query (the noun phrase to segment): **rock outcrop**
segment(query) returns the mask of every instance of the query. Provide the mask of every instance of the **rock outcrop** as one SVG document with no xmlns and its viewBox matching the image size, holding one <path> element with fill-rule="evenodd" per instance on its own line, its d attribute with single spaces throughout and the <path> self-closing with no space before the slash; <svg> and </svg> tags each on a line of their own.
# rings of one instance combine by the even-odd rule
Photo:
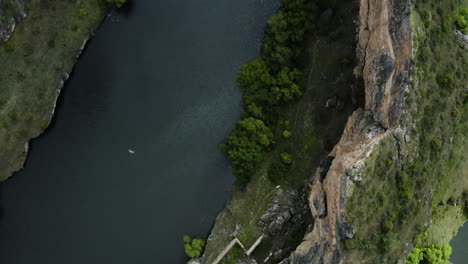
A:
<svg viewBox="0 0 468 264">
<path fill-rule="evenodd" d="M 7 41 L 13 33 L 17 25 L 20 21 L 26 17 L 27 13 L 27 0 L 0 0 L 0 44 L 1 44 Z"/>
<path fill-rule="evenodd" d="M 357 53 L 358 57 L 358 65 L 355 70 L 356 75 L 364 80 L 365 94 L 365 108 L 357 110 L 351 115 L 340 141 L 329 155 L 333 161 L 323 180 L 319 170 L 312 185 L 309 201 L 312 215 L 315 221 L 312 231 L 306 235 L 303 242 L 289 258 L 284 263 L 296 264 L 307 263 L 342 263 L 345 257 L 339 243 L 347 238 L 351 238 L 355 231 L 346 224 L 343 208 L 347 198 L 350 194 L 349 181 L 360 181 L 360 175 L 352 172 L 362 166 L 364 160 L 369 157 L 378 142 L 396 130 L 401 131 L 400 124 L 400 118 L 404 110 L 404 95 L 410 81 L 410 74 L 409 70 L 412 62 L 412 38 L 410 20 L 410 0 L 360 0 L 359 32 Z"/>
</svg>

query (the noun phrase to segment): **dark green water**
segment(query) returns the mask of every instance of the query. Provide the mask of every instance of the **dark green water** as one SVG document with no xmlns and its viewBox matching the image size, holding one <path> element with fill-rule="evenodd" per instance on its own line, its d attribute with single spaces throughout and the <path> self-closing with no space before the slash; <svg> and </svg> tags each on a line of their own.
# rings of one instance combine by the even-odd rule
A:
<svg viewBox="0 0 468 264">
<path fill-rule="evenodd" d="M 464 264 L 468 263 L 468 224 L 465 224 L 459 231 L 457 235 L 450 243 L 453 249 L 453 253 L 451 257 L 451 261 L 455 264 Z"/>
<path fill-rule="evenodd" d="M 233 180 L 225 159 L 217 147 L 234 126 L 241 113 L 239 93 L 235 87 L 235 76 L 241 64 L 258 56 L 262 32 L 267 19 L 278 7 L 278 0 L 138 0 L 129 14 L 114 14 L 106 20 L 78 62 L 73 76 L 64 89 L 53 126 L 40 138 L 34 141 L 25 169 L 0 185 L 2 215 L 0 221 L 0 264 L 170 264 L 185 263 L 182 241 L 183 234 L 207 236 L 217 214 L 223 207 Z M 135 150 L 135 155 L 129 154 L 128 148 Z"/>
</svg>

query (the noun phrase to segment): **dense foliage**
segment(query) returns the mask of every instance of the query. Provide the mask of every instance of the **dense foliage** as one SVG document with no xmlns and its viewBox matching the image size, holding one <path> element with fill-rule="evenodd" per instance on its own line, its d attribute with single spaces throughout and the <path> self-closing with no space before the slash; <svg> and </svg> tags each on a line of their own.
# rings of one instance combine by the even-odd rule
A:
<svg viewBox="0 0 468 264">
<path fill-rule="evenodd" d="M 414 248 L 410 256 L 406 259 L 406 264 L 450 264 L 449 259 L 452 252 L 452 247 L 448 244 L 444 244 L 440 245 L 435 245 L 425 248 Z"/>
<path fill-rule="evenodd" d="M 185 244 L 184 246 L 186 254 L 191 258 L 196 258 L 201 256 L 204 250 L 205 246 L 206 243 L 204 239 L 200 238 L 196 238 L 192 239 L 190 236 L 184 236 L 183 241 L 184 239 Z"/>
<path fill-rule="evenodd" d="M 238 179 L 243 183 L 248 182 L 252 173 L 255 171 L 256 165 L 261 158 L 265 149 L 272 144 L 273 134 L 271 130 L 265 125 L 263 121 L 250 117 L 238 122 L 237 126 L 228 139 L 226 144 L 222 145 L 222 149 L 232 161 L 232 168 Z"/>
<path fill-rule="evenodd" d="M 455 23 L 458 29 L 464 34 L 468 34 L 468 8 L 460 8 L 455 15 Z"/>
<path fill-rule="evenodd" d="M 301 47 L 307 32 L 313 29 L 313 22 L 317 8 L 311 0 L 284 0 L 283 5 L 279 12 L 268 21 L 262 48 L 262 57 L 252 61 L 242 66 L 237 77 L 237 84 L 243 95 L 242 103 L 246 112 L 227 141 L 222 147 L 223 152 L 229 157 L 232 162 L 231 166 L 240 183 L 247 183 L 267 151 L 273 143 L 273 131 L 276 126 L 276 118 L 280 105 L 294 100 L 302 95 L 301 80 L 301 71 L 297 60 L 301 53 Z M 288 131 L 284 133 L 284 138 L 289 137 L 292 133 Z M 292 157 L 288 156 L 287 161 L 292 163 Z"/>
<path fill-rule="evenodd" d="M 270 68 L 264 60 L 260 59 L 255 60 L 242 66 L 237 78 L 237 84 L 243 95 L 243 103 L 246 107 L 248 112 L 254 116 L 258 117 L 262 117 L 266 114 L 271 113 L 271 107 L 276 105 L 281 102 L 286 102 L 294 99 L 300 96 L 302 92 L 298 84 L 300 79 L 300 71 L 297 69 L 290 69 L 287 67 L 282 68 L 277 74 L 272 74 Z M 262 108 L 266 108 L 266 112 Z"/>
<path fill-rule="evenodd" d="M 317 11 L 317 7 L 312 1 L 302 0 L 284 0 L 282 8 L 277 15 L 271 18 L 268 22 L 268 27 L 265 35 L 265 39 L 263 45 L 263 57 L 273 69 L 278 69 L 283 67 L 286 65 L 294 65 L 295 61 L 301 54 L 303 41 L 306 33 L 314 28 L 315 14 Z"/>
</svg>

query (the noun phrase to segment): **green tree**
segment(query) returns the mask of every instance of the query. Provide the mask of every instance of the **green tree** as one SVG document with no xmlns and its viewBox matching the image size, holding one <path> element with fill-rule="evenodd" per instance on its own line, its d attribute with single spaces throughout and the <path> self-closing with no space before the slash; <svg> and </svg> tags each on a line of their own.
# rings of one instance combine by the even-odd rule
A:
<svg viewBox="0 0 468 264">
<path fill-rule="evenodd" d="M 276 16 L 273 16 L 268 22 L 264 42 L 262 48 L 263 54 L 268 62 L 271 63 L 272 68 L 276 69 L 293 64 L 295 58 L 301 55 L 301 45 L 305 37 L 306 32 L 312 30 L 314 26 L 313 20 L 314 22 L 317 12 L 317 7 L 312 1 L 304 0 L 283 0 L 283 6 Z"/>
<path fill-rule="evenodd" d="M 293 160 L 292 155 L 286 152 L 282 152 L 284 153 L 281 153 L 281 159 L 283 163 L 288 165 L 292 163 Z"/>
<path fill-rule="evenodd" d="M 468 8 L 462 8 L 458 10 L 454 17 L 455 24 L 460 31 L 462 31 L 463 34 L 468 34 Z"/>
<path fill-rule="evenodd" d="M 275 82 L 274 78 L 270 75 L 268 66 L 266 64 L 262 59 L 256 59 L 242 66 L 240 71 L 237 76 L 237 84 L 239 88 L 243 94 L 243 101 L 244 105 L 272 105 L 276 103 L 274 96 L 272 96 L 270 90 Z"/>
<path fill-rule="evenodd" d="M 191 239 L 190 236 L 184 236 L 183 240 L 185 242 L 184 246 L 186 254 L 191 258 L 196 258 L 201 256 L 204 250 L 206 244 L 205 240 L 201 238 L 197 238 Z"/>
<path fill-rule="evenodd" d="M 410 256 L 406 260 L 406 264 L 450 264 L 449 258 L 452 253 L 452 247 L 448 244 L 443 244 L 441 245 L 431 245 L 430 247 L 422 248 L 414 248 Z"/>
<path fill-rule="evenodd" d="M 230 136 L 225 144 L 221 145 L 221 150 L 231 159 L 231 167 L 240 182 L 245 184 L 249 181 L 251 176 L 254 172 L 257 165 L 263 156 L 264 150 L 273 143 L 273 134 L 269 127 L 266 126 L 263 121 L 250 117 L 239 121 L 235 129 Z"/>
<path fill-rule="evenodd" d="M 287 67 L 282 68 L 275 76 L 271 74 L 267 65 L 263 59 L 256 59 L 247 64 L 243 65 L 237 77 L 237 84 L 243 94 L 243 103 L 247 106 L 247 110 L 256 117 L 259 113 L 260 105 L 269 108 L 281 102 L 285 102 L 290 101 L 302 95 L 302 91 L 298 84 L 301 74 L 298 69 L 290 69 Z"/>
</svg>

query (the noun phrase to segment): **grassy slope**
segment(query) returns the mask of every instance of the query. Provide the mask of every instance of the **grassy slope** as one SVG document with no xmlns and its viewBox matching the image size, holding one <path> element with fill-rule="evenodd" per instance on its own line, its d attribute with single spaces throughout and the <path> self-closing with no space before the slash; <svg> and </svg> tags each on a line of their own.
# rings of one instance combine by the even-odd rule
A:
<svg viewBox="0 0 468 264">
<path fill-rule="evenodd" d="M 467 135 L 468 131 L 467 94 L 468 57 L 454 32 L 453 24 L 450 20 L 458 7 L 467 5 L 467 1 L 449 0 L 417 0 L 413 9 L 412 20 L 415 36 L 416 53 L 412 76 L 413 80 L 407 100 L 409 111 L 403 118 L 403 123 L 409 130 L 410 142 L 398 145 L 405 140 L 390 136 L 381 142 L 363 169 L 365 183 L 355 187 L 354 193 L 347 203 L 348 220 L 357 230 L 355 237 L 345 242 L 349 262 L 392 263 L 408 254 L 411 248 L 403 243 L 409 241 L 420 247 L 448 242 L 468 216 L 463 214 L 467 196 L 462 194 L 468 190 L 467 158 L 468 154 Z M 448 85 L 440 83 L 440 75 L 449 74 L 451 80 Z"/>
<path fill-rule="evenodd" d="M 261 234 L 261 229 L 257 225 L 258 220 L 265 211 L 273 198 L 276 191 L 275 186 L 268 179 L 267 170 L 272 160 L 279 158 L 280 153 L 285 152 L 291 153 L 294 159 L 291 169 L 288 173 L 285 180 L 280 183 L 284 192 L 302 189 L 313 174 L 321 159 L 328 153 L 338 140 L 341 134 L 347 118 L 352 110 L 350 99 L 350 84 L 353 80 L 352 63 L 343 63 L 342 58 L 353 59 L 355 49 L 354 44 L 355 36 L 354 25 L 352 21 L 355 16 L 355 3 L 347 1 L 332 1 L 328 3 L 336 13 L 329 28 L 324 28 L 309 38 L 306 44 L 307 54 L 307 62 L 305 84 L 306 89 L 303 97 L 296 102 L 283 106 L 279 120 L 289 120 L 289 126 L 278 124 L 277 133 L 281 133 L 285 128 L 293 133 L 290 138 L 277 143 L 274 150 L 268 156 L 245 190 L 238 187 L 234 188 L 225 210 L 217 218 L 212 234 L 222 234 L 213 241 L 209 241 L 204 255 L 216 256 L 231 239 L 230 235 L 235 229 L 236 223 L 242 230 L 237 236 L 246 246 L 250 246 Z M 330 109 L 325 108 L 326 99 L 338 94 L 346 102 L 342 110 Z M 254 257 L 259 260 L 263 260 L 270 252 L 268 246 L 272 243 L 271 238 L 266 238 L 255 252 Z M 292 243 L 301 242 L 291 238 Z M 276 138 L 282 138 L 278 134 Z"/>
<path fill-rule="evenodd" d="M 37 136 L 49 125 L 60 82 L 65 78 L 72 68 L 85 40 L 93 33 L 105 14 L 106 9 L 101 1 L 91 0 L 31 0 L 29 15 L 18 25 L 13 35 L 8 42 L 0 46 L 0 150 L 0 180 L 4 180 L 14 171 L 20 168 L 25 158 L 25 142 Z M 80 16 L 80 9 L 86 10 L 88 15 Z"/>
</svg>

